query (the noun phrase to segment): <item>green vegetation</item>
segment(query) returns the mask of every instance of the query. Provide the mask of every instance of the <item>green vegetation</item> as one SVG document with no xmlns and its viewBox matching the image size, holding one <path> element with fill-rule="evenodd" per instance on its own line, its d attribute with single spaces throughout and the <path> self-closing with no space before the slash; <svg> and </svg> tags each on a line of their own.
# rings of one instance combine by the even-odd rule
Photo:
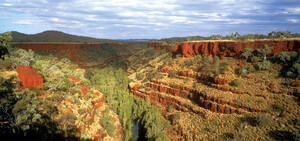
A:
<svg viewBox="0 0 300 141">
<path fill-rule="evenodd" d="M 270 54 L 273 48 L 274 47 L 271 47 L 265 44 L 263 48 L 259 49 L 257 49 L 258 52 L 263 55 L 264 59 L 265 61 L 266 59 L 267 54 Z"/>
<path fill-rule="evenodd" d="M 259 61 L 259 57 L 255 56 L 252 56 L 250 61 L 253 63 L 255 63 Z"/>
<path fill-rule="evenodd" d="M 291 31 L 279 31 L 277 32 L 273 31 L 268 34 L 269 35 L 259 34 L 250 34 L 240 35 L 238 32 L 232 33 L 223 37 L 223 36 L 219 34 L 215 35 L 212 35 L 208 37 L 196 37 L 198 36 L 191 37 L 173 38 L 164 38 L 159 41 L 163 41 L 171 45 L 175 45 L 180 42 L 189 41 L 195 41 L 214 40 L 242 40 L 240 41 L 246 40 L 265 39 L 276 39 L 295 38 L 299 38 L 300 36 L 300 34 L 298 33 L 293 33 L 292 35 Z"/>
<path fill-rule="evenodd" d="M 252 73 L 256 71 L 256 69 L 251 65 L 245 65 L 243 66 L 242 66 L 236 69 L 235 72 L 237 75 L 245 77 L 250 73 Z"/>
<path fill-rule="evenodd" d="M 62 61 L 50 56 L 44 57 L 36 54 L 30 50 L 28 51 L 23 50 L 11 47 L 7 47 L 10 54 L 4 56 L 5 60 L 1 62 L 12 64 L 13 67 L 8 69 L 14 71 L 20 65 L 30 66 L 38 70 L 38 73 L 44 78 L 44 90 L 37 88 L 29 88 L 15 87 L 19 84 L 21 84 L 20 80 L 12 74 L 8 80 L 0 76 L 0 135 L 3 136 L 9 136 L 14 140 L 18 140 L 22 139 L 29 140 L 79 140 L 76 131 L 75 123 L 81 122 L 83 119 L 71 111 L 60 113 L 65 110 L 64 105 L 59 104 L 67 99 L 80 107 L 80 103 L 86 100 L 80 96 L 81 88 L 84 83 L 89 87 L 90 81 L 84 78 L 85 70 L 81 69 L 73 70 L 70 63 L 67 59 L 62 59 Z M 81 81 L 74 84 L 68 77 L 73 77 Z M 114 131 L 115 128 L 109 126 L 108 133 Z M 81 111 L 84 115 L 87 111 Z"/>
<path fill-rule="evenodd" d="M 230 84 L 233 86 L 239 87 L 241 83 L 239 79 L 234 79 L 236 80 L 233 80 Z"/>
<path fill-rule="evenodd" d="M 300 76 L 300 57 L 298 53 L 294 52 L 280 52 L 282 53 L 277 54 L 272 58 L 274 62 L 276 62 L 283 65 L 282 76 L 293 78 L 299 78 Z"/>
<path fill-rule="evenodd" d="M 271 62 L 269 61 L 264 60 L 262 61 L 257 63 L 257 65 L 255 66 L 257 70 L 269 70 L 270 68 Z"/>
<path fill-rule="evenodd" d="M 166 131 L 171 129 L 170 123 L 165 119 L 161 116 L 160 111 L 155 108 L 155 106 L 147 104 L 147 102 L 143 100 L 136 98 L 130 93 L 128 92 L 127 88 L 130 81 L 127 77 L 126 73 L 121 69 L 115 70 L 113 66 L 108 67 L 101 69 L 89 69 L 86 74 L 86 77 L 91 81 L 91 85 L 95 86 L 95 87 L 105 95 L 106 99 L 113 111 L 114 111 L 119 115 L 121 123 L 122 123 L 123 129 L 125 136 L 125 140 L 128 140 L 131 136 L 132 120 L 138 119 L 143 127 L 144 133 L 147 139 L 152 140 L 164 140 L 168 139 L 165 134 Z"/>
<path fill-rule="evenodd" d="M 213 57 L 205 55 L 202 58 L 201 55 L 198 55 L 192 60 L 193 64 L 197 64 L 198 70 L 198 71 L 202 72 L 202 73 L 207 75 L 212 73 L 212 74 L 216 75 L 221 74 L 225 74 L 226 71 L 228 71 L 228 63 L 225 62 L 221 63 L 219 57 L 215 56 Z"/>
<path fill-rule="evenodd" d="M 234 141 L 238 141 L 245 140 L 245 136 L 243 132 L 238 132 L 238 133 L 234 135 L 233 140 Z"/>
<path fill-rule="evenodd" d="M 286 73 L 287 78 L 288 77 L 295 78 L 300 78 L 300 63 L 296 62 L 298 63 L 294 63 L 291 68 L 290 67 Z"/>
<path fill-rule="evenodd" d="M 4 59 L 4 55 L 9 53 L 7 47 L 9 46 L 9 42 L 12 40 L 11 33 L 12 32 L 6 32 L 1 34 L 0 35 L 0 58 L 3 59 Z"/>
<path fill-rule="evenodd" d="M 254 50 L 255 49 L 249 48 L 245 48 L 242 52 L 241 56 L 245 57 L 246 61 L 247 61 L 250 56 L 252 56 L 252 54 Z"/>
<path fill-rule="evenodd" d="M 256 116 L 255 119 L 255 125 L 260 126 L 265 126 L 269 124 L 270 120 L 270 118 L 265 114 L 260 114 Z"/>
</svg>

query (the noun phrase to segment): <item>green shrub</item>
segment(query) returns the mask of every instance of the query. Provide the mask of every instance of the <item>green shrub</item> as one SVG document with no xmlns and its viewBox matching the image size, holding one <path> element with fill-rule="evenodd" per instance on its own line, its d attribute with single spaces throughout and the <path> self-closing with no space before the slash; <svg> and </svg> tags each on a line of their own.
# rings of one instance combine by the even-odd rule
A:
<svg viewBox="0 0 300 141">
<path fill-rule="evenodd" d="M 286 76 L 292 78 L 299 78 L 300 77 L 299 73 L 300 75 L 300 63 L 294 63 L 290 69 L 286 72 Z"/>
<path fill-rule="evenodd" d="M 266 59 L 267 54 L 271 53 L 271 52 L 274 47 L 270 46 L 269 47 L 266 43 L 263 48 L 259 49 L 257 49 L 258 52 L 263 55 L 264 59 L 265 61 Z"/>
<path fill-rule="evenodd" d="M 239 87 L 241 83 L 239 79 L 236 79 L 230 82 L 232 83 L 229 83 L 233 86 Z"/>
<path fill-rule="evenodd" d="M 279 104 L 274 104 L 271 106 L 274 111 L 282 113 L 284 110 L 284 106 Z"/>
<path fill-rule="evenodd" d="M 174 78 L 176 77 L 176 71 L 173 70 L 169 75 L 169 77 Z"/>
<path fill-rule="evenodd" d="M 229 64 L 225 62 L 226 63 L 220 63 L 219 68 L 221 74 L 225 74 L 225 72 L 229 70 L 228 68 Z"/>
<path fill-rule="evenodd" d="M 107 121 L 107 125 L 105 130 L 106 130 L 109 135 L 109 136 L 114 137 L 114 132 L 116 128 L 113 123 L 110 122 L 112 121 L 108 122 Z"/>
<path fill-rule="evenodd" d="M 167 57 L 164 61 L 164 65 L 168 65 L 172 64 L 172 58 L 171 57 Z"/>
<path fill-rule="evenodd" d="M 255 118 L 255 125 L 260 126 L 265 126 L 269 124 L 270 120 L 270 118 L 265 114 L 259 114 L 261 115 L 257 115 Z"/>
<path fill-rule="evenodd" d="M 294 141 L 300 141 L 300 131 L 296 131 L 293 133 L 293 137 Z"/>
<path fill-rule="evenodd" d="M 256 71 L 255 67 L 251 65 L 247 67 L 249 68 L 248 69 L 249 73 L 252 73 Z"/>
<path fill-rule="evenodd" d="M 265 61 L 259 62 L 257 63 L 256 68 L 259 70 L 269 70 L 270 69 L 270 65 L 271 65 L 270 61 L 263 60 Z"/>
<path fill-rule="evenodd" d="M 252 56 L 250 61 L 253 63 L 255 63 L 259 61 L 259 57 L 255 56 Z"/>
<path fill-rule="evenodd" d="M 186 61 L 185 59 L 184 66 L 189 66 L 193 65 L 193 62 L 191 60 L 187 59 Z"/>
<path fill-rule="evenodd" d="M 241 56 L 245 57 L 246 61 L 249 59 L 247 58 L 251 56 L 253 51 L 255 50 L 251 48 L 246 48 L 244 49 L 243 50 Z"/>
<path fill-rule="evenodd" d="M 236 141 L 240 141 L 245 139 L 245 136 L 243 132 L 238 132 L 238 133 L 234 135 L 233 140 Z"/>
<path fill-rule="evenodd" d="M 193 61 L 194 63 L 198 63 L 198 62 L 202 61 L 202 58 L 201 54 L 199 54 L 195 57 L 194 57 Z"/>
<path fill-rule="evenodd" d="M 278 62 L 281 63 L 281 62 L 285 64 L 287 62 L 291 60 L 291 53 L 287 52 L 279 52 L 281 53 L 277 54 L 273 57 L 277 63 Z"/>
<path fill-rule="evenodd" d="M 240 76 L 244 76 L 243 77 L 247 76 L 249 72 L 245 66 L 244 66 L 237 68 L 235 71 L 236 74 Z"/>
<path fill-rule="evenodd" d="M 173 110 L 173 106 L 171 104 L 169 107 L 168 105 L 167 112 L 172 112 Z"/>
<path fill-rule="evenodd" d="M 144 74 L 142 73 L 137 73 L 136 76 L 137 80 L 142 80 L 144 78 Z"/>
<path fill-rule="evenodd" d="M 179 122 L 180 118 L 180 115 L 178 113 L 174 113 L 176 114 L 171 115 L 171 120 L 174 122 Z"/>
</svg>

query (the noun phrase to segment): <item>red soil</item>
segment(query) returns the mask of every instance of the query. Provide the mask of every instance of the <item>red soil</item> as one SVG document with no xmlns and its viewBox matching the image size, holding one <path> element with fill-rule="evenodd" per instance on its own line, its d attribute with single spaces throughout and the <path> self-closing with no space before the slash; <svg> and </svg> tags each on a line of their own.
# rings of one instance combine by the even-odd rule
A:
<svg viewBox="0 0 300 141">
<path fill-rule="evenodd" d="M 18 76 L 22 83 L 23 87 L 27 88 L 34 87 L 32 88 L 41 87 L 39 88 L 43 89 L 43 80 L 42 76 L 37 73 L 39 71 L 35 69 L 30 67 L 31 66 L 19 66 L 18 69 L 18 74 L 19 74 Z"/>
</svg>

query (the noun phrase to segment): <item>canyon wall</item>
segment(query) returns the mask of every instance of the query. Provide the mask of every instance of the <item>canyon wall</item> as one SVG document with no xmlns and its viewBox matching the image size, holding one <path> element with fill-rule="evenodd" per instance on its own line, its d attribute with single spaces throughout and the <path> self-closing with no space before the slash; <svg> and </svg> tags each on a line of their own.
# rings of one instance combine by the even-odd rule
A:
<svg viewBox="0 0 300 141">
<path fill-rule="evenodd" d="M 237 57 L 241 54 L 242 50 L 246 48 L 252 48 L 254 49 L 263 48 L 264 44 L 274 47 L 271 54 L 275 54 L 279 53 L 283 51 L 295 51 L 299 53 L 300 51 L 300 40 L 273 40 L 265 40 L 261 41 L 249 41 L 245 42 L 223 41 L 201 42 L 182 42 L 177 44 L 174 48 L 174 52 L 177 53 L 181 54 L 185 57 L 188 57 L 195 56 L 198 54 L 205 54 L 214 56 L 218 56 Z"/>
<path fill-rule="evenodd" d="M 101 49 L 101 47 L 105 45 L 109 45 L 114 47 L 118 47 L 123 45 L 122 44 L 114 43 L 89 44 L 80 44 L 62 43 L 17 43 L 12 45 L 16 46 L 14 47 L 20 48 L 25 50 L 29 50 L 30 49 L 34 51 L 38 50 L 45 51 L 57 50 L 72 51 L 78 50 L 86 48 L 92 48 L 90 47 Z"/>
<path fill-rule="evenodd" d="M 164 42 L 154 41 L 156 42 L 149 42 L 147 43 L 148 47 L 154 48 L 155 50 L 160 51 L 164 49 L 169 52 L 170 50 L 171 52 L 173 47 L 170 45 Z"/>
</svg>

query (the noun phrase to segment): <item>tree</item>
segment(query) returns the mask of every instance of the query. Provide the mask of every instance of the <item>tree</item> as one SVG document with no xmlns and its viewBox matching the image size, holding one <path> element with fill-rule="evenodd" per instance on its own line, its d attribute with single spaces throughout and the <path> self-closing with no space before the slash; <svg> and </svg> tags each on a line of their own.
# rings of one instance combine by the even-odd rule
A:
<svg viewBox="0 0 300 141">
<path fill-rule="evenodd" d="M 285 66 L 287 62 L 291 60 L 291 54 L 288 52 L 281 52 L 278 54 L 276 54 L 275 58 L 279 60 L 278 61 L 284 62 L 283 63 Z"/>
<path fill-rule="evenodd" d="M 296 63 L 298 62 L 294 63 L 290 69 L 286 72 L 286 76 L 288 77 L 295 78 L 300 78 L 300 63 Z"/>
<path fill-rule="evenodd" d="M 258 62 L 256 66 L 257 69 L 260 70 L 269 70 L 270 68 L 270 61 L 263 60 L 262 62 Z"/>
<path fill-rule="evenodd" d="M 0 34 L 0 58 L 4 60 L 4 55 L 9 54 L 7 47 L 9 47 L 9 43 L 12 39 L 12 35 L 11 32 L 7 32 Z"/>
<path fill-rule="evenodd" d="M 270 38 L 274 38 L 274 37 L 276 33 L 277 32 L 273 31 L 269 33 L 268 36 Z"/>
<path fill-rule="evenodd" d="M 271 52 L 273 48 L 274 47 L 268 46 L 266 43 L 262 49 L 258 49 L 256 50 L 264 56 L 264 61 L 266 59 L 266 55 L 270 53 L 271 53 Z"/>
<path fill-rule="evenodd" d="M 237 31 L 233 36 L 235 37 L 233 38 L 237 38 L 236 39 L 240 37 L 240 35 Z"/>
<path fill-rule="evenodd" d="M 251 56 L 253 51 L 255 50 L 251 48 L 246 48 L 243 50 L 241 55 L 246 58 L 246 61 L 249 59 L 247 58 Z"/>
</svg>

